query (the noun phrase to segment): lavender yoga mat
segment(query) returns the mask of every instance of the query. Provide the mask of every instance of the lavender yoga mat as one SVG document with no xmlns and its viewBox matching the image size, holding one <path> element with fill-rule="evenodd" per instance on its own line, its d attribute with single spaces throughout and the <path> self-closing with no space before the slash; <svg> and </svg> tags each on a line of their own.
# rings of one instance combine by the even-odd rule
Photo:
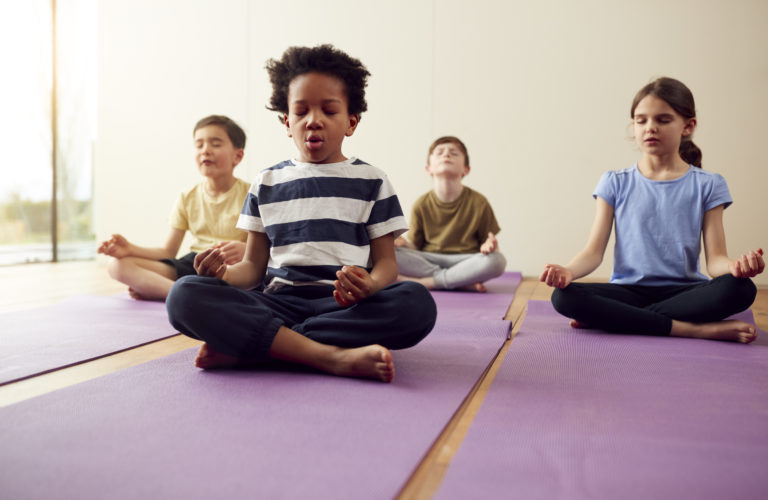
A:
<svg viewBox="0 0 768 500">
<path fill-rule="evenodd" d="M 605 334 L 588 330 L 571 330 L 566 319 L 556 313 L 549 302 L 529 301 L 527 315 L 465 439 L 450 466 L 436 499 L 492 498 L 551 499 L 764 499 L 768 490 L 768 475 L 764 472 L 768 457 L 768 348 L 763 340 L 749 345 L 714 341 Z"/>
<path fill-rule="evenodd" d="M 193 367 L 194 350 L 189 350 L 7 407 L 0 409 L 0 482 L 4 498 L 110 499 L 127 498 L 199 499 L 234 498 L 390 499 L 395 496 L 498 351 L 509 331 L 509 322 L 500 320 L 470 321 L 439 321 L 434 331 L 415 348 L 393 352 L 397 376 L 392 384 L 295 371 L 201 371 Z"/>
<path fill-rule="evenodd" d="M 164 303 L 135 301 L 126 294 L 114 296 L 80 296 L 69 298 L 50 306 L 0 315 L 0 385 L 41 373 L 83 362 L 177 334 L 168 321 Z"/>
<path fill-rule="evenodd" d="M 475 320 L 479 321 L 503 319 L 512 301 L 514 294 L 522 279 L 521 272 L 506 272 L 501 276 L 485 283 L 488 292 L 484 293 L 457 291 L 433 291 L 432 294 L 438 307 L 438 318 L 451 321 L 456 320 Z"/>
</svg>

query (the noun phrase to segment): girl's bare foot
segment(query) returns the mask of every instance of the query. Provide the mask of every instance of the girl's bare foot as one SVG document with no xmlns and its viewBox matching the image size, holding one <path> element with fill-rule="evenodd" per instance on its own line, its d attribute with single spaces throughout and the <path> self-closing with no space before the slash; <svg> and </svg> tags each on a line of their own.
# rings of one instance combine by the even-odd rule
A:
<svg viewBox="0 0 768 500">
<path fill-rule="evenodd" d="M 670 334 L 671 336 L 728 341 L 744 343 L 749 343 L 753 341 L 758 337 L 754 326 L 748 323 L 737 320 L 725 320 L 716 322 L 699 324 L 677 321 L 673 321 L 673 325 Z"/>
<path fill-rule="evenodd" d="M 230 368 L 238 366 L 240 363 L 240 359 L 235 357 L 220 353 L 210 348 L 206 342 L 200 348 L 197 356 L 195 360 L 195 366 L 202 369 L 225 368 Z"/>
<path fill-rule="evenodd" d="M 361 377 L 378 379 L 384 382 L 390 382 L 394 379 L 395 369 L 390 351 L 382 346 L 375 344 L 357 348 L 335 348 L 322 365 L 321 369 L 339 376 Z"/>
</svg>

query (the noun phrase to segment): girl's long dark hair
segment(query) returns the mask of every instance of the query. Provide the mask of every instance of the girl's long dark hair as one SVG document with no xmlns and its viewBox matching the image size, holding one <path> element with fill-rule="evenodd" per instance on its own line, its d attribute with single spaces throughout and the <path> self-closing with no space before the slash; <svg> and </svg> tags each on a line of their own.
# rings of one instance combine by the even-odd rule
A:
<svg viewBox="0 0 768 500">
<path fill-rule="evenodd" d="M 695 118 L 696 114 L 694 98 L 688 87 L 678 80 L 667 77 L 661 77 L 644 86 L 636 95 L 632 103 L 631 116 L 633 120 L 636 107 L 645 96 L 652 95 L 663 100 L 685 119 Z M 684 161 L 697 167 L 701 167 L 702 159 L 702 152 L 689 137 L 684 137 L 679 146 L 679 154 Z"/>
</svg>

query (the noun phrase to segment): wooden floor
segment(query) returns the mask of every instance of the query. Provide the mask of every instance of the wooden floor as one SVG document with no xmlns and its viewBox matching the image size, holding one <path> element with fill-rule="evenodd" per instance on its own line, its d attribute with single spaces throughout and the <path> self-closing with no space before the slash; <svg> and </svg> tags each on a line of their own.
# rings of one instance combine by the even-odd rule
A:
<svg viewBox="0 0 768 500">
<path fill-rule="evenodd" d="M 0 314 L 52 304 L 68 296 L 83 294 L 105 295 L 125 292 L 125 287 L 109 279 L 102 263 L 90 261 L 69 263 L 20 265 L 0 268 Z M 196 341 L 180 335 L 106 357 L 0 387 L 0 407 L 133 366 L 198 345 Z M 514 339 L 505 343 L 483 376 L 450 421 L 400 492 L 399 499 L 428 499 L 435 493 L 452 459 L 477 413 L 503 359 Z M 517 332 L 523 319 L 528 300 L 548 300 L 552 290 L 532 278 L 525 278 L 519 288 L 506 317 L 513 323 L 513 334 Z M 768 288 L 761 288 L 753 308 L 758 327 L 768 332 Z"/>
</svg>

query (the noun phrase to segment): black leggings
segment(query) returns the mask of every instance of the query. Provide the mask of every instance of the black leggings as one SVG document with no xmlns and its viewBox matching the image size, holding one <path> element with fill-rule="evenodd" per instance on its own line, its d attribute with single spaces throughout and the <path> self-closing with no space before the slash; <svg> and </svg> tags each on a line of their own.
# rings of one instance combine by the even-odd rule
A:
<svg viewBox="0 0 768 500">
<path fill-rule="evenodd" d="M 750 307 L 756 297 L 756 287 L 749 278 L 736 278 L 727 273 L 709 281 L 686 285 L 661 286 L 627 285 L 603 283 L 572 283 L 564 289 L 555 289 L 551 299 L 554 307 L 560 314 L 574 319 L 588 327 L 616 333 L 622 333 L 666 336 L 670 334 L 673 320 L 699 323 L 719 321 Z"/>
</svg>

